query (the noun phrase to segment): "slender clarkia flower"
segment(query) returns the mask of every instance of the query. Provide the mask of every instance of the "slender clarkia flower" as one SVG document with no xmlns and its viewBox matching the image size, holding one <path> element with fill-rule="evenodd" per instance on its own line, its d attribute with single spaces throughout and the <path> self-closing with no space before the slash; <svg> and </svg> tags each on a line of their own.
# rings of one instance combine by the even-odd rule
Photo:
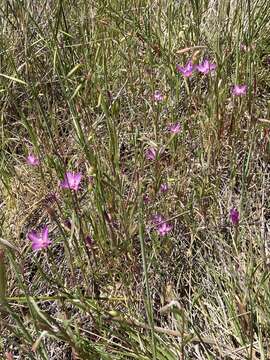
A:
<svg viewBox="0 0 270 360">
<path fill-rule="evenodd" d="M 33 230 L 28 233 L 28 238 L 32 243 L 32 249 L 36 251 L 41 249 L 46 248 L 51 244 L 51 240 L 49 239 L 48 228 L 46 225 L 40 232 Z"/>
<path fill-rule="evenodd" d="M 153 96 L 155 101 L 160 102 L 164 100 L 164 95 L 158 90 L 155 91 Z"/>
<path fill-rule="evenodd" d="M 196 69 L 200 72 L 204 74 L 208 74 L 210 72 L 215 70 L 216 68 L 216 64 L 214 63 L 209 62 L 206 58 L 204 61 L 196 66 Z"/>
<path fill-rule="evenodd" d="M 29 154 L 26 159 L 27 164 L 31 165 L 32 166 L 38 166 L 40 163 L 39 159 L 33 154 Z"/>
<path fill-rule="evenodd" d="M 160 191 L 163 193 L 167 192 L 169 189 L 169 187 L 167 183 L 162 183 L 160 186 Z"/>
<path fill-rule="evenodd" d="M 64 177 L 64 180 L 60 182 L 60 186 L 65 189 L 70 189 L 78 192 L 80 181 L 81 183 L 82 175 L 79 171 L 78 173 L 72 172 L 67 172 Z"/>
<path fill-rule="evenodd" d="M 241 96 L 246 95 L 247 91 L 247 85 L 245 84 L 241 85 L 234 85 L 231 90 L 232 95 L 237 96 Z"/>
<path fill-rule="evenodd" d="M 172 230 L 173 226 L 166 222 L 165 222 L 161 223 L 161 224 L 157 226 L 157 232 L 158 232 L 160 236 L 165 236 Z"/>
<path fill-rule="evenodd" d="M 145 155 L 147 159 L 152 161 L 156 159 L 157 153 L 156 149 L 152 147 L 148 149 L 147 148 Z"/>
<path fill-rule="evenodd" d="M 180 132 L 181 131 L 181 127 L 180 123 L 172 123 L 174 124 L 170 124 L 168 127 L 168 129 L 171 133 L 176 134 Z"/>
<path fill-rule="evenodd" d="M 191 61 L 188 61 L 186 65 L 185 66 L 181 66 L 177 64 L 176 67 L 177 71 L 181 73 L 184 77 L 190 77 L 192 75 L 194 68 L 194 67 Z"/>
</svg>

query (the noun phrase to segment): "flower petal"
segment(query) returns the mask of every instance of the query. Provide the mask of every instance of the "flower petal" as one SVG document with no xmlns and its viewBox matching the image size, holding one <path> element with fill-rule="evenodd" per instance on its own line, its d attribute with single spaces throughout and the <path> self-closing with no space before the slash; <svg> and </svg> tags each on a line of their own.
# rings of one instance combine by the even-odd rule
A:
<svg viewBox="0 0 270 360">
<path fill-rule="evenodd" d="M 45 226 L 42 231 L 42 238 L 43 242 L 48 241 L 49 241 L 48 236 L 48 226 Z"/>
<path fill-rule="evenodd" d="M 33 242 L 38 241 L 40 238 L 38 234 L 35 230 L 33 230 L 29 232 L 28 235 L 28 239 Z"/>
<path fill-rule="evenodd" d="M 43 248 L 43 246 L 41 242 L 40 241 L 38 242 L 33 242 L 32 245 L 32 249 L 34 250 L 38 250 Z"/>
<path fill-rule="evenodd" d="M 74 174 L 75 185 L 76 183 L 77 187 L 81 181 L 82 175 L 81 173 L 76 173 L 78 174 Z"/>
</svg>

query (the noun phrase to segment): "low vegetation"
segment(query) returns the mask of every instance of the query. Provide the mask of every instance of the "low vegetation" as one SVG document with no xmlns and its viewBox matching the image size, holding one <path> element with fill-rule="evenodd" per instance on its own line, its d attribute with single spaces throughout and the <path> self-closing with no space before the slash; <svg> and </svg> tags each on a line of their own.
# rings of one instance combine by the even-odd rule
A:
<svg viewBox="0 0 270 360">
<path fill-rule="evenodd" d="M 268 0 L 152 0 L 58 0 L 9 0 L 0 4 L 1 39 L 0 55 L 1 147 L 0 170 L 0 359 L 70 359 L 113 360 L 270 359 L 270 308 L 270 166 L 270 5 Z"/>
</svg>

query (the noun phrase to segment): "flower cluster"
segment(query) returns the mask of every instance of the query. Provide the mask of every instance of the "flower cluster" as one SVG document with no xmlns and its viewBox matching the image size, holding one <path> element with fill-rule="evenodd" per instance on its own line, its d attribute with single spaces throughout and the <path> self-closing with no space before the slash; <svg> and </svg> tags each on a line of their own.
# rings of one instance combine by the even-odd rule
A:
<svg viewBox="0 0 270 360">
<path fill-rule="evenodd" d="M 192 61 L 188 61 L 186 65 L 185 66 L 181 66 L 177 64 L 176 67 L 177 71 L 181 73 L 184 77 L 190 77 L 193 73 L 193 72 L 197 70 L 199 72 L 205 75 L 215 70 L 216 68 L 216 64 L 209 61 L 209 60 L 206 59 L 197 65 L 193 64 Z"/>
<path fill-rule="evenodd" d="M 184 66 L 176 65 L 177 71 L 182 74 L 185 78 L 189 78 L 196 71 L 204 75 L 206 75 L 216 70 L 217 65 L 206 58 L 200 64 L 193 64 L 190 59 Z M 51 240 L 49 238 L 49 231 L 48 226 L 44 226 L 40 231 L 32 230 L 28 233 L 28 238 L 32 243 L 32 249 L 36 251 L 46 248 L 51 244 Z M 67 171 L 64 175 L 63 180 L 59 181 L 59 187 L 62 189 L 67 189 L 73 192 L 79 191 L 82 178 L 82 172 Z M 163 216 L 158 214 L 153 216 L 152 223 L 159 235 L 163 237 L 170 233 L 173 227 Z M 236 84 L 231 87 L 231 94 L 234 96 L 243 96 L 247 94 L 247 84 Z M 150 147 L 145 151 L 145 156 L 148 160 L 157 162 L 159 154 L 160 156 L 162 151 L 154 147 Z M 25 160 L 27 164 L 33 167 L 38 167 L 40 164 L 40 158 L 34 154 L 30 152 Z M 171 140 L 175 135 L 181 132 L 182 128 L 179 122 L 168 124 L 166 130 L 172 134 Z M 240 219 L 239 211 L 235 208 L 231 208 L 229 216 L 231 222 L 234 226 L 238 226 Z M 156 102 L 162 102 L 165 98 L 161 91 L 156 90 L 153 95 L 153 100 Z M 162 194 L 168 192 L 169 188 L 168 183 L 162 183 L 159 190 Z M 85 238 L 85 243 L 90 247 L 92 246 L 93 240 L 89 234 Z M 64 227 L 69 230 L 71 229 L 71 223 L 69 219 L 64 222 Z M 149 204 L 150 200 L 149 196 L 145 195 L 143 199 L 145 204 Z M 89 176 L 89 183 L 93 183 L 93 177 Z"/>
<path fill-rule="evenodd" d="M 198 65 L 194 64 L 189 60 L 184 66 L 176 65 L 176 70 L 180 73 L 185 77 L 191 77 L 194 71 L 198 70 L 197 71 L 205 75 L 215 70 L 217 66 L 215 63 L 211 62 L 207 59 L 206 59 L 201 62 L 202 63 L 196 64 Z M 234 96 L 242 96 L 246 95 L 247 91 L 247 85 L 245 84 L 235 84 L 231 89 L 231 94 Z"/>
<path fill-rule="evenodd" d="M 36 251 L 41 249 L 46 248 L 51 244 L 51 240 L 49 238 L 49 231 L 47 226 L 46 226 L 38 232 L 32 229 L 28 234 L 28 238 L 32 243 L 32 249 Z M 74 172 L 67 172 L 64 176 L 64 180 L 59 182 L 62 189 L 68 189 L 74 191 L 78 191 L 80 183 L 82 179 L 82 175 L 79 171 L 78 173 Z M 30 154 L 27 158 L 27 163 L 33 166 L 39 165 L 39 160 L 35 156 Z M 64 224 L 66 228 L 71 229 L 71 225 L 70 220 L 66 220 Z"/>
</svg>

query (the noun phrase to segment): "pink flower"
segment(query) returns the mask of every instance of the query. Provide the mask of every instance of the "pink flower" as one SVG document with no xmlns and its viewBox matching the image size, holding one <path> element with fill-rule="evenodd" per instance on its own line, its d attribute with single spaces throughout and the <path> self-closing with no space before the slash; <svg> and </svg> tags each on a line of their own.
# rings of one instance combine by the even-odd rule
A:
<svg viewBox="0 0 270 360">
<path fill-rule="evenodd" d="M 170 124 L 168 127 L 168 129 L 171 133 L 176 134 L 180 132 L 181 130 L 181 125 L 178 123 L 172 123 L 174 124 Z"/>
<path fill-rule="evenodd" d="M 163 223 L 157 226 L 157 230 L 160 236 L 166 236 L 172 229 L 174 227 L 166 222 L 163 222 Z"/>
<path fill-rule="evenodd" d="M 230 219 L 233 225 L 238 225 L 240 218 L 240 216 L 238 210 L 236 208 L 232 208 L 230 211 Z"/>
<path fill-rule="evenodd" d="M 164 236 L 166 235 L 172 230 L 173 226 L 168 223 L 163 216 L 159 214 L 156 214 L 152 216 L 151 221 L 154 226 L 155 230 L 156 229 L 160 236 Z"/>
<path fill-rule="evenodd" d="M 167 192 L 169 188 L 168 184 L 164 183 L 160 185 L 160 191 L 163 193 Z"/>
<path fill-rule="evenodd" d="M 204 74 L 208 74 L 210 72 L 215 70 L 216 68 L 216 64 L 214 63 L 210 63 L 207 59 L 205 60 L 201 63 L 196 66 L 196 69 L 200 72 Z"/>
<path fill-rule="evenodd" d="M 162 93 L 158 90 L 157 89 L 154 93 L 154 97 L 153 95 L 155 101 L 160 102 L 164 100 L 164 97 Z"/>
<path fill-rule="evenodd" d="M 78 191 L 80 182 L 81 182 L 82 175 L 79 171 L 79 173 L 71 172 L 67 172 L 64 177 L 64 180 L 60 182 L 60 185 L 62 188 L 69 189 L 76 191 Z"/>
<path fill-rule="evenodd" d="M 146 154 L 145 154 L 147 159 L 152 161 L 156 159 L 157 153 L 156 149 L 152 147 L 152 148 L 147 149 Z"/>
<path fill-rule="evenodd" d="M 163 216 L 159 214 L 156 214 L 152 216 L 151 221 L 154 225 L 158 225 L 158 224 L 163 222 L 165 220 Z"/>
<path fill-rule="evenodd" d="M 39 159 L 34 155 L 33 154 L 29 154 L 26 159 L 26 161 L 29 165 L 34 166 L 38 166 L 40 163 Z"/>
<path fill-rule="evenodd" d="M 181 66 L 177 64 L 176 67 L 177 71 L 181 73 L 184 77 L 189 77 L 191 76 L 194 69 L 194 67 L 191 61 L 188 61 L 186 65 L 185 66 Z"/>
<path fill-rule="evenodd" d="M 247 85 L 243 84 L 245 85 L 234 85 L 231 90 L 232 95 L 237 96 L 239 96 L 246 95 L 247 89 Z"/>
<path fill-rule="evenodd" d="M 32 249 L 36 251 L 37 250 L 48 247 L 51 243 L 48 236 L 48 227 L 46 226 L 39 232 L 35 232 L 37 231 L 33 230 L 28 233 L 28 237 L 31 242 L 32 240 Z"/>
</svg>

